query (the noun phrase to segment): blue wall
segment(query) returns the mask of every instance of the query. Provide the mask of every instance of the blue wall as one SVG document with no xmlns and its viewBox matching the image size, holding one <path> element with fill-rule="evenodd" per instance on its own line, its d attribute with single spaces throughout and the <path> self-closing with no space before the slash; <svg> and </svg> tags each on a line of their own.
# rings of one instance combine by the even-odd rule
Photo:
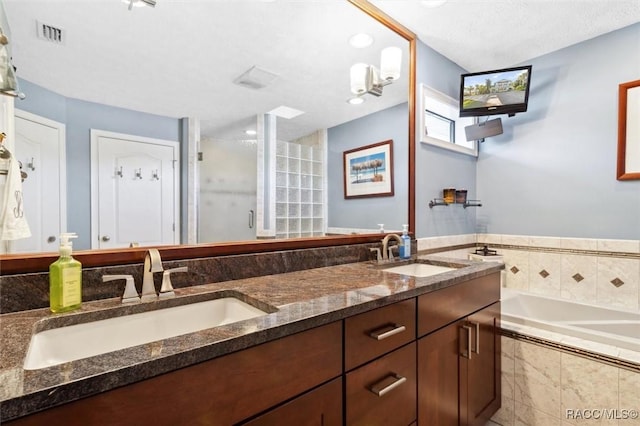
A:
<svg viewBox="0 0 640 426">
<path fill-rule="evenodd" d="M 476 233 L 476 208 L 463 209 L 461 205 L 441 206 L 430 209 L 427 204 L 432 198 L 442 198 L 442 189 L 450 187 L 467 190 L 469 199 L 476 199 L 476 158 L 474 157 L 418 142 L 420 137 L 416 137 L 416 159 L 415 163 L 416 179 L 416 234 L 417 238 L 437 236 Z M 419 41 L 417 48 L 417 96 L 420 96 L 419 83 L 424 84 L 453 98 L 458 99 L 460 76 L 465 70 Z"/>
<path fill-rule="evenodd" d="M 90 249 L 91 226 L 90 219 L 91 212 L 90 153 L 90 129 L 95 129 L 174 141 L 181 141 L 180 120 L 74 99 L 66 97 L 24 80 L 20 80 L 20 89 L 28 96 L 24 101 L 17 100 L 15 104 L 16 108 L 66 124 L 67 195 L 67 230 L 78 234 L 78 239 L 74 241 L 74 249 Z"/>
<path fill-rule="evenodd" d="M 504 135 L 488 139 L 481 146 L 477 175 L 478 195 L 485 206 L 477 210 L 478 232 L 566 237 L 640 239 L 640 181 L 616 181 L 618 84 L 640 78 L 640 23 L 631 26 L 528 61 L 533 67 L 528 111 L 511 118 L 503 117 Z"/>
<path fill-rule="evenodd" d="M 408 171 L 407 167 L 408 151 L 408 105 L 404 103 L 328 129 L 328 227 L 377 229 L 377 224 L 382 223 L 389 230 L 401 230 L 408 219 Z M 393 139 L 394 175 L 394 196 L 354 199 L 344 199 L 343 180 L 343 151 L 383 141 Z"/>
</svg>

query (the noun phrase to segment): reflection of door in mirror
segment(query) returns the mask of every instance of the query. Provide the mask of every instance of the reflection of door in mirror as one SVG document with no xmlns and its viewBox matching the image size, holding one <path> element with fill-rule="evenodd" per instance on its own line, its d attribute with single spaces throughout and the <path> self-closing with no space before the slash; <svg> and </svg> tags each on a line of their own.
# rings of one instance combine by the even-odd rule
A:
<svg viewBox="0 0 640 426">
<path fill-rule="evenodd" d="M 10 245 L 10 252 L 45 252 L 56 251 L 58 246 L 57 239 L 61 232 L 65 232 L 66 216 L 65 141 L 65 125 L 27 112 L 15 110 L 15 155 L 22 164 L 23 171 L 27 172 L 27 177 L 22 183 L 24 211 L 32 234 L 30 238 L 15 240 Z"/>
<path fill-rule="evenodd" d="M 179 167 L 178 142 L 157 140 L 94 130 L 92 128 L 92 162 L 91 166 L 92 182 L 92 248 L 115 248 L 137 246 L 172 244 L 178 243 L 177 230 L 179 198 L 178 187 Z"/>
<path fill-rule="evenodd" d="M 257 140 L 219 140 L 206 138 L 200 141 L 201 162 L 199 160 L 200 180 L 198 219 L 198 243 L 248 240 L 255 239 L 256 235 L 255 227 L 257 160 Z"/>
</svg>

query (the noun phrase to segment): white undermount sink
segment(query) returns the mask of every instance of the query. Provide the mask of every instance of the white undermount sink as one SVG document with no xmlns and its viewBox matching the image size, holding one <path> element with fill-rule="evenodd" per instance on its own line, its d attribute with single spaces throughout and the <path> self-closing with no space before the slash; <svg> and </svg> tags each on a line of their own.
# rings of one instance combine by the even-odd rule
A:
<svg viewBox="0 0 640 426">
<path fill-rule="evenodd" d="M 23 368 L 29 370 L 39 369 L 135 346 L 261 316 L 267 313 L 234 297 L 227 297 L 111 318 L 41 331 L 32 336 Z"/>
<path fill-rule="evenodd" d="M 434 275 L 450 271 L 457 269 L 457 268 L 448 267 L 436 265 L 421 263 L 411 263 L 407 264 L 383 269 L 384 272 L 389 272 L 417 277 L 425 277 Z"/>
</svg>

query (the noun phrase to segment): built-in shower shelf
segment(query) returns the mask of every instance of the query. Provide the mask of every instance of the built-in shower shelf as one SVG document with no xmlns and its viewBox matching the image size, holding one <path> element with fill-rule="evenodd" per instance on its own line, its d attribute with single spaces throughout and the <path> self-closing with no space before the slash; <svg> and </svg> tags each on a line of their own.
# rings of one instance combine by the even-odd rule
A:
<svg viewBox="0 0 640 426">
<path fill-rule="evenodd" d="M 445 206 L 454 205 L 463 206 L 463 208 L 472 207 L 482 207 L 482 204 L 480 200 L 468 200 L 463 203 L 447 203 L 444 199 L 438 198 L 433 198 L 428 204 L 430 208 L 438 206 Z"/>
</svg>

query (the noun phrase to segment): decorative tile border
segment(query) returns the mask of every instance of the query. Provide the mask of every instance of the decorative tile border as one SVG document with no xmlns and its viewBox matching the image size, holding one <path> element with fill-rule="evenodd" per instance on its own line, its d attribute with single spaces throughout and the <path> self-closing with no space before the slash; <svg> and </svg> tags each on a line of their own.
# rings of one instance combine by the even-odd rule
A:
<svg viewBox="0 0 640 426">
<path fill-rule="evenodd" d="M 594 361 L 599 362 L 621 368 L 634 372 L 640 373 L 640 364 L 632 361 L 619 358 L 614 356 L 598 353 L 584 349 L 565 345 L 557 342 L 516 332 L 502 327 L 499 331 L 500 335 L 517 340 L 525 341 L 534 344 L 585 358 Z"/>
</svg>

